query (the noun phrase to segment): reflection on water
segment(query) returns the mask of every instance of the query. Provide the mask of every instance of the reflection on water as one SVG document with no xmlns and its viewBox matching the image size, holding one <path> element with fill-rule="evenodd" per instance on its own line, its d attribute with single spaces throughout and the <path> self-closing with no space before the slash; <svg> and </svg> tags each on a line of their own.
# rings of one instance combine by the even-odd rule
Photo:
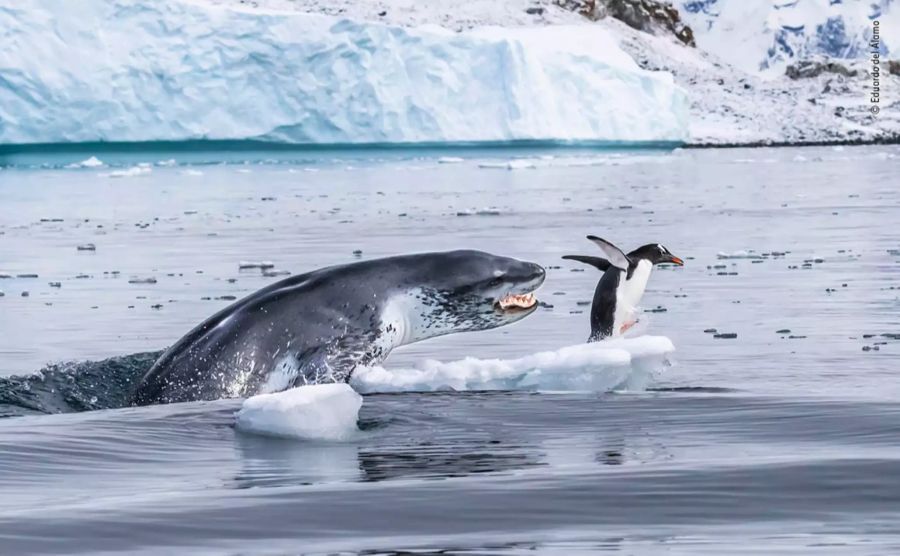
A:
<svg viewBox="0 0 900 556">
<path fill-rule="evenodd" d="M 357 446 L 330 442 L 299 442 L 295 440 L 257 436 L 236 431 L 235 440 L 240 469 L 233 479 L 234 488 L 277 487 L 291 485 L 306 485 L 361 480 Z"/>
<path fill-rule="evenodd" d="M 302 486 L 343 482 L 373 482 L 407 479 L 455 479 L 487 474 L 520 474 L 534 471 L 541 475 L 589 474 L 601 472 L 603 466 L 641 465 L 673 457 L 664 436 L 647 429 L 611 424 L 608 430 L 590 430 L 597 424 L 577 423 L 579 419 L 596 423 L 596 411 L 569 415 L 573 421 L 570 434 L 556 435 L 560 429 L 542 427 L 540 415 L 552 401 L 553 397 L 533 400 L 531 409 L 535 415 L 516 414 L 520 427 L 497 426 L 494 435 L 482 428 L 475 407 L 469 415 L 463 407 L 457 408 L 458 415 L 465 415 L 470 422 L 432 418 L 423 421 L 393 419 L 390 427 L 369 418 L 361 436 L 350 442 L 304 441 L 263 436 L 235 431 L 235 443 L 240 470 L 233 479 L 234 488 Z M 432 412 L 452 402 L 452 396 L 414 394 L 420 403 L 409 406 L 407 396 L 371 396 L 367 398 L 367 411 L 391 412 L 389 405 L 403 404 L 409 407 L 428 407 Z M 529 394 L 519 394 L 508 400 L 527 410 Z M 493 393 L 468 395 L 470 402 L 497 395 Z"/>
<path fill-rule="evenodd" d="M 359 467 L 363 473 L 363 480 L 374 481 L 415 478 L 434 479 L 463 477 L 475 474 L 516 471 L 543 465 L 543 455 L 532 446 L 505 443 L 499 440 L 486 441 L 455 441 L 445 445 L 435 445 L 431 443 L 423 443 L 384 449 L 360 449 L 359 454 Z"/>
</svg>

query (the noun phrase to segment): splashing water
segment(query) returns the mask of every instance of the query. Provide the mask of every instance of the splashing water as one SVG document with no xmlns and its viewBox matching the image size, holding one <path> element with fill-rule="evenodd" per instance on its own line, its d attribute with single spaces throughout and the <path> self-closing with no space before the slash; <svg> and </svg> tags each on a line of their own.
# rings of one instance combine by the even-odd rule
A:
<svg viewBox="0 0 900 556">
<path fill-rule="evenodd" d="M 356 370 L 351 380 L 351 387 L 359 393 L 488 390 L 583 391 L 641 390 L 645 388 L 653 374 L 668 364 L 668 357 L 675 350 L 672 342 L 664 336 L 639 336 L 564 347 L 553 351 L 538 352 L 514 359 L 480 359 L 471 357 L 451 362 L 428 360 L 413 368 L 368 367 Z M 137 383 L 162 353 L 158 351 L 111 358 L 104 360 L 53 364 L 33 374 L 25 376 L 0 377 L 0 417 L 45 413 L 77 412 L 126 406 Z"/>
</svg>

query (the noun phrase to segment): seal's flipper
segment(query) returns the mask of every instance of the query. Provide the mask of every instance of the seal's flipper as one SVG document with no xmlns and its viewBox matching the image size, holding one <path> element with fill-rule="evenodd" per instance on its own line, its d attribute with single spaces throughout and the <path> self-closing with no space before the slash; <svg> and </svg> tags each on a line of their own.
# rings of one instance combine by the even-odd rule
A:
<svg viewBox="0 0 900 556">
<path fill-rule="evenodd" d="M 587 238 L 598 246 L 606 257 L 611 265 L 623 271 L 627 272 L 631 264 L 629 257 L 617 247 L 611 243 L 601 238 L 592 235 L 588 235 Z"/>
<path fill-rule="evenodd" d="M 573 255 L 567 255 L 562 257 L 563 259 L 572 260 L 584 263 L 599 269 L 602 273 L 609 269 L 611 265 L 608 260 L 600 257 Z"/>
</svg>

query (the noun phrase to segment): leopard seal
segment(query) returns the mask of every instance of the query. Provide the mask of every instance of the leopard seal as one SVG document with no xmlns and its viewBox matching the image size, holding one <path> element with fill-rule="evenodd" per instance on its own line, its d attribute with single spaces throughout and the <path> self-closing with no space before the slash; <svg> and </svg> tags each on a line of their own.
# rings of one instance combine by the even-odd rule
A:
<svg viewBox="0 0 900 556">
<path fill-rule="evenodd" d="M 305 384 L 348 381 L 356 367 L 380 364 L 395 347 L 446 334 L 489 329 L 519 321 L 538 308 L 533 292 L 544 282 L 545 270 L 536 264 L 473 250 L 455 251 L 402 255 L 328 267 L 278 281 L 238 301 L 205 320 L 165 351 L 140 381 L 131 399 L 132 406 L 249 396 L 279 391 Z"/>
</svg>

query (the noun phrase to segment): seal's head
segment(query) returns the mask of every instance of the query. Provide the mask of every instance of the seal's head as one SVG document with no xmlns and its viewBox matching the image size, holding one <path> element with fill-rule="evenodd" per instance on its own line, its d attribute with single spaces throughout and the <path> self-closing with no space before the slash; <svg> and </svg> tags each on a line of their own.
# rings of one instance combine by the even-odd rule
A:
<svg viewBox="0 0 900 556">
<path fill-rule="evenodd" d="M 536 310 L 537 302 L 534 292 L 544 282 L 545 270 L 537 264 L 471 250 L 462 250 L 418 256 L 420 267 L 414 284 L 404 292 L 396 306 L 402 307 L 401 311 L 393 311 L 394 316 L 402 312 L 405 332 L 404 343 L 455 332 L 491 329 L 518 321 Z"/>
</svg>

